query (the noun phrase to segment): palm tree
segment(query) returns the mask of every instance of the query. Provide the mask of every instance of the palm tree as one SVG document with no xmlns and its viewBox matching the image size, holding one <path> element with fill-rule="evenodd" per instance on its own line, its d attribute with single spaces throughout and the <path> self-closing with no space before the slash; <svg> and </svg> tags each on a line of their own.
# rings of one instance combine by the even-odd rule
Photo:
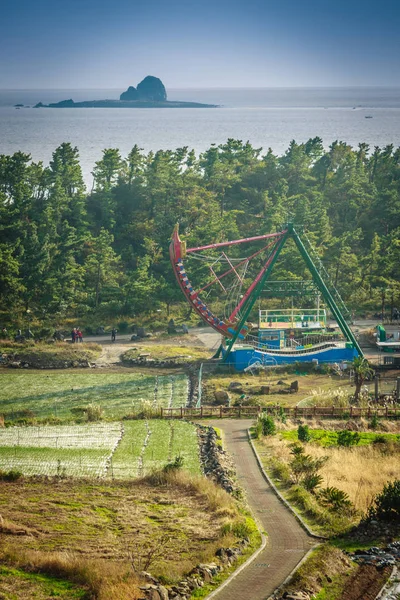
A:
<svg viewBox="0 0 400 600">
<path fill-rule="evenodd" d="M 360 355 L 353 360 L 352 366 L 354 373 L 355 392 L 354 397 L 356 403 L 358 403 L 360 394 L 361 388 L 365 380 L 372 376 L 374 372 L 365 358 Z"/>
</svg>

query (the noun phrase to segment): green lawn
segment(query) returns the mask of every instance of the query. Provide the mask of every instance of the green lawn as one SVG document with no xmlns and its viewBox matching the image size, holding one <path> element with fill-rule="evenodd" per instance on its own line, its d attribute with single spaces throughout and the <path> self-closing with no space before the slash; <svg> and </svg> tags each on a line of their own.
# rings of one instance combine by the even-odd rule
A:
<svg viewBox="0 0 400 600">
<path fill-rule="evenodd" d="M 188 380 L 186 375 L 160 375 L 129 373 L 114 373 L 94 371 L 54 371 L 50 372 L 36 371 L 19 371 L 5 370 L 0 373 L 0 412 L 8 421 L 24 418 L 43 418 L 51 416 L 66 419 L 74 418 L 77 409 L 84 408 L 93 403 L 101 406 L 104 416 L 109 419 L 118 419 L 133 412 L 139 411 L 145 403 L 155 408 L 172 406 L 176 407 L 185 406 L 187 402 Z"/>
</svg>

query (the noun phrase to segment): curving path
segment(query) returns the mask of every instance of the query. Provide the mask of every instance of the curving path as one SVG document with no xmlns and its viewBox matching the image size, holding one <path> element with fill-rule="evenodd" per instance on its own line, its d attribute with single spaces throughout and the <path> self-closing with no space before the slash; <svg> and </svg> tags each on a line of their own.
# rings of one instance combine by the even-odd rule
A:
<svg viewBox="0 0 400 600">
<path fill-rule="evenodd" d="M 217 600 L 266 600 L 283 582 L 310 549 L 316 545 L 316 539 L 307 534 L 293 515 L 278 498 L 263 476 L 249 442 L 247 432 L 249 422 L 245 420 L 235 420 L 225 419 L 206 422 L 224 431 L 226 449 L 232 456 L 235 462 L 238 479 L 245 491 L 250 508 L 260 525 L 268 534 L 267 545 L 255 559 L 226 585 L 213 595 Z"/>
</svg>

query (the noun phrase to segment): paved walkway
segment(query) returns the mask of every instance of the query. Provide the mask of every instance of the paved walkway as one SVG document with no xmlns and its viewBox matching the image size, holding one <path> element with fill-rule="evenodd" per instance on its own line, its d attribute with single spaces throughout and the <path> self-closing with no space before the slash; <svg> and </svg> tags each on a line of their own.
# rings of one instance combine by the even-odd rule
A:
<svg viewBox="0 0 400 600">
<path fill-rule="evenodd" d="M 228 452 L 233 456 L 239 482 L 246 492 L 249 505 L 258 522 L 268 535 L 267 545 L 254 561 L 240 573 L 224 588 L 216 596 L 216 600 L 266 600 L 286 578 L 312 546 L 316 545 L 316 540 L 310 537 L 300 525 L 293 515 L 283 504 L 272 490 L 261 473 L 252 449 L 248 440 L 247 431 L 250 422 L 245 420 L 231 420 L 225 419 L 208 422 L 212 426 L 219 427 L 225 433 L 225 446 Z"/>
</svg>

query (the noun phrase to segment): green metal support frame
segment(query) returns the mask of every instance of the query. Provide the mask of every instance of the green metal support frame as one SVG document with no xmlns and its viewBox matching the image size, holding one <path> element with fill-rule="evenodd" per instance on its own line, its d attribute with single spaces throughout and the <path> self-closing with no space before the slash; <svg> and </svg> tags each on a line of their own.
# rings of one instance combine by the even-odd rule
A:
<svg viewBox="0 0 400 600">
<path fill-rule="evenodd" d="M 333 297 L 319 273 L 305 247 L 295 229 L 293 224 L 289 224 L 288 229 L 299 251 L 306 263 L 316 284 L 320 290 L 339 326 L 346 339 L 353 344 L 360 356 L 363 357 L 364 355 L 354 335 L 340 311 Z"/>
<path fill-rule="evenodd" d="M 227 342 L 227 348 L 222 363 L 226 362 L 233 347 L 242 329 L 245 324 L 254 305 L 261 293 L 264 285 L 268 278 L 283 247 L 289 235 L 287 231 L 277 242 L 274 246 L 273 251 L 275 253 L 268 268 L 266 270 L 264 274 L 255 288 L 254 292 L 246 304 L 242 319 L 235 329 L 235 333 L 232 339 Z"/>
<path fill-rule="evenodd" d="M 246 304 L 242 319 L 235 329 L 235 333 L 232 339 L 227 342 L 227 349 L 222 362 L 226 362 L 241 331 L 246 322 L 255 303 L 262 292 L 264 286 L 287 239 L 292 237 L 312 276 L 315 283 L 322 294 L 339 326 L 346 339 L 353 344 L 360 356 L 364 356 L 360 346 L 354 335 L 341 313 L 334 299 L 314 264 L 292 223 L 287 223 L 287 232 L 278 241 L 273 250 L 275 254 L 269 266 Z M 222 349 L 220 346 L 218 354 Z"/>
</svg>

